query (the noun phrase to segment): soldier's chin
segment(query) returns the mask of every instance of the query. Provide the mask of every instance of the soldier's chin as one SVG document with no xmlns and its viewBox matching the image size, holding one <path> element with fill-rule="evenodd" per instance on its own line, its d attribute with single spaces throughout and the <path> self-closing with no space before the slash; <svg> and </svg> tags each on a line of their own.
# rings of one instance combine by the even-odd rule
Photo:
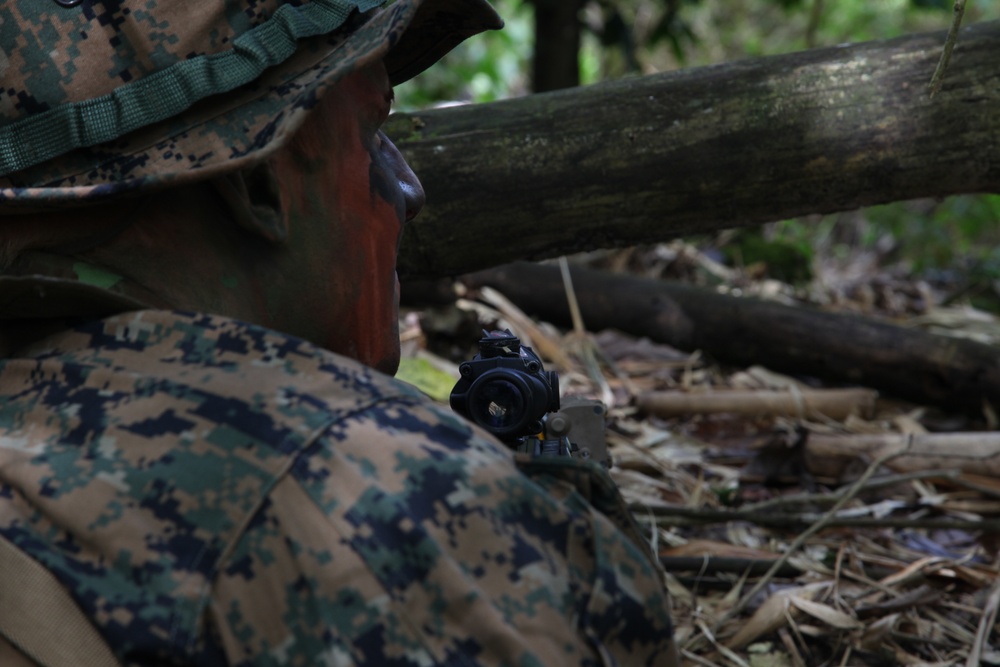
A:
<svg viewBox="0 0 1000 667">
<path fill-rule="evenodd" d="M 399 329 L 400 281 L 399 283 L 398 275 L 394 270 L 394 287 L 393 302 L 394 306 L 393 310 L 394 324 L 392 328 L 391 340 L 386 343 L 386 354 L 373 366 L 378 370 L 389 375 L 394 375 L 398 370 L 401 355 Z"/>
<path fill-rule="evenodd" d="M 367 364 L 372 367 L 381 372 L 391 376 L 395 375 L 400 365 L 401 351 L 399 333 L 398 318 L 396 324 L 388 334 L 386 338 L 372 356 L 372 359 L 367 360 Z"/>
<path fill-rule="evenodd" d="M 398 370 L 400 362 L 400 355 L 398 346 L 395 355 L 387 356 L 382 359 L 373 365 L 375 369 L 389 376 L 394 376 Z"/>
</svg>

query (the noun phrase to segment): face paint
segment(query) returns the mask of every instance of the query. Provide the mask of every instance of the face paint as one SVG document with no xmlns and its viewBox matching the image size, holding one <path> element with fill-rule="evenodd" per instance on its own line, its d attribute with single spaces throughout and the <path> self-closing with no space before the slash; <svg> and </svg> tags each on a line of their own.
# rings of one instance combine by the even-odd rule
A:
<svg viewBox="0 0 1000 667">
<path fill-rule="evenodd" d="M 282 204 L 289 221 L 289 253 L 301 259 L 296 269 L 301 288 L 283 296 L 294 301 L 296 313 L 283 304 L 270 304 L 283 313 L 273 325 L 287 331 L 307 329 L 314 333 L 308 337 L 330 349 L 348 355 L 387 372 L 394 372 L 399 358 L 398 317 L 398 283 L 395 272 L 396 256 L 404 222 L 416 215 L 423 203 L 423 189 L 395 147 L 378 129 L 388 113 L 391 90 L 382 64 L 358 71 L 334 85 L 297 135 L 291 147 L 277 156 L 274 165 L 282 190 Z M 295 328 L 283 327 L 281 320 L 296 319 Z"/>
<path fill-rule="evenodd" d="M 288 236 L 281 241 L 268 240 L 236 224 L 222 224 L 222 218 L 233 216 L 212 184 L 200 183 L 144 201 L 142 218 L 108 244 L 92 251 L 93 262 L 125 277 L 125 292 L 156 306 L 217 313 L 261 324 L 305 339 L 390 373 L 399 365 L 398 290 L 394 264 L 404 222 L 417 214 L 423 203 L 423 190 L 400 153 L 378 129 L 388 114 L 392 91 L 384 66 L 376 62 L 340 80 L 329 89 L 288 144 L 272 156 L 266 166 L 273 181 L 262 200 L 278 209 L 273 213 L 283 221 Z"/>
</svg>

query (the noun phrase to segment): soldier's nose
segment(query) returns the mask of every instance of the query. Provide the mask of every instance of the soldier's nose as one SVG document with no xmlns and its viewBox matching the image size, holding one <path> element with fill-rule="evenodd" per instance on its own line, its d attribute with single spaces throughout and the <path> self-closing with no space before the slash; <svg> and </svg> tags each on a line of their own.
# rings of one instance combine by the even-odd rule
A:
<svg viewBox="0 0 1000 667">
<path fill-rule="evenodd" d="M 416 217 L 425 204 L 425 193 L 419 179 L 407 163 L 399 150 L 388 137 L 382 135 L 382 145 L 385 157 L 393 176 L 397 181 L 404 197 L 405 207 L 405 220 L 409 221 Z"/>
</svg>

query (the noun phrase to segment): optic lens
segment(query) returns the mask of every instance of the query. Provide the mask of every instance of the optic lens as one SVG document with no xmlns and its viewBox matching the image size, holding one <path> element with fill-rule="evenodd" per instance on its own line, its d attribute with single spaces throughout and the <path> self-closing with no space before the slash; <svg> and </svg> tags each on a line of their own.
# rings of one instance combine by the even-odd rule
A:
<svg viewBox="0 0 1000 667">
<path fill-rule="evenodd" d="M 483 426 L 494 429 L 504 429 L 509 428 L 516 424 L 518 420 L 523 419 L 525 407 L 523 394 L 517 386 L 506 380 L 497 379 L 486 383 L 477 388 L 471 399 L 471 414 Z"/>
</svg>

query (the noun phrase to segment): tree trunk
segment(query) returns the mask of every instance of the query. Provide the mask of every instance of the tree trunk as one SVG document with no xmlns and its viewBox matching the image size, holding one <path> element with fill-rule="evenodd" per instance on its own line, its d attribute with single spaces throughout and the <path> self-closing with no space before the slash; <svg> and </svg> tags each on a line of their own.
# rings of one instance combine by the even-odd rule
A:
<svg viewBox="0 0 1000 667">
<path fill-rule="evenodd" d="M 534 44 L 532 88 L 534 92 L 544 92 L 579 86 L 579 54 L 581 38 L 581 31 L 578 15 L 581 8 L 581 0 L 533 0 L 535 16 L 535 35 Z"/>
<path fill-rule="evenodd" d="M 931 100 L 926 89 L 944 42 L 944 32 L 798 53 L 662 74 L 484 104 L 392 116 L 385 128 L 424 182 L 428 203 L 424 212 L 406 231 L 399 266 L 403 278 L 456 275 L 520 259 L 538 259 L 587 250 L 662 241 L 682 235 L 913 198 L 1000 190 L 1000 21 L 963 29 L 940 93 Z"/>
<path fill-rule="evenodd" d="M 984 401 L 1000 407 L 1000 351 L 989 345 L 900 327 L 874 319 L 721 294 L 708 289 L 581 269 L 572 269 L 572 279 L 584 322 L 590 331 L 614 328 L 690 351 L 699 349 L 724 362 L 741 365 L 759 364 L 790 375 L 807 376 L 869 387 L 918 403 L 936 405 L 974 413 L 982 410 Z M 558 266 L 519 263 L 464 276 L 463 281 L 471 287 L 492 286 L 529 314 L 558 325 L 572 326 Z"/>
</svg>

